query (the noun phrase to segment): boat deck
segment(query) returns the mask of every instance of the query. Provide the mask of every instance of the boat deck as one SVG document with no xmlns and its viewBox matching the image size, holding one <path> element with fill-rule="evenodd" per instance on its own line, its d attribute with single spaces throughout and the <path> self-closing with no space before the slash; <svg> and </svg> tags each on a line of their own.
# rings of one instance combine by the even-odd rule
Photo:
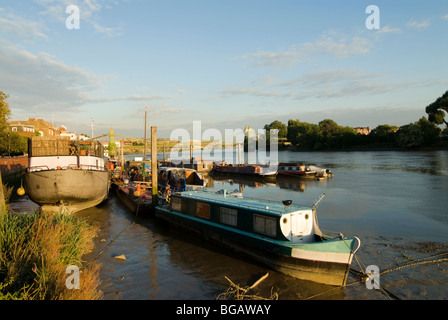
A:
<svg viewBox="0 0 448 320">
<path fill-rule="evenodd" d="M 186 191 L 179 193 L 184 197 L 196 200 L 200 199 L 206 201 L 214 203 L 219 203 L 239 208 L 247 208 L 277 215 L 281 215 L 301 210 L 311 210 L 313 206 L 308 206 L 297 204 L 292 204 L 289 206 L 285 206 L 282 202 L 258 199 L 243 197 L 245 198 L 237 197 L 232 195 L 218 194 L 217 193 L 205 190 L 201 190 L 199 191 Z"/>
</svg>

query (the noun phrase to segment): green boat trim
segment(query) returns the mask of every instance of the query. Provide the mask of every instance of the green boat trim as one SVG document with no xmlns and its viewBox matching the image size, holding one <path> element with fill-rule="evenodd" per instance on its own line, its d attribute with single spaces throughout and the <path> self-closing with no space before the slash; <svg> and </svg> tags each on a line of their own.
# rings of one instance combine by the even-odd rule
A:
<svg viewBox="0 0 448 320">
<path fill-rule="evenodd" d="M 186 191 L 173 194 L 169 204 L 156 206 L 156 216 L 167 221 L 177 227 L 192 231 L 206 239 L 232 249 L 254 259 L 280 272 L 302 279 L 333 285 L 345 285 L 353 256 L 360 246 L 360 241 L 357 237 L 347 238 L 340 236 L 333 238 L 323 235 L 318 225 L 314 207 L 291 205 L 290 201 L 285 203 L 263 201 L 201 191 Z"/>
</svg>

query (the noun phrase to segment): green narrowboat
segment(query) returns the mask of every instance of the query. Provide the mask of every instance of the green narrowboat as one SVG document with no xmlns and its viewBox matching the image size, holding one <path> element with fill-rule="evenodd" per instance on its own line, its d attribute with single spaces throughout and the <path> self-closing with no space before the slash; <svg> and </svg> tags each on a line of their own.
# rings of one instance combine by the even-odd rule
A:
<svg viewBox="0 0 448 320">
<path fill-rule="evenodd" d="M 317 221 L 315 206 L 306 206 L 296 205 L 289 201 L 278 202 L 233 196 L 225 192 L 217 193 L 205 190 L 198 191 L 186 191 L 172 194 L 170 202 L 156 207 L 156 216 L 178 227 L 185 228 L 198 234 L 206 239 L 231 248 L 252 258 L 275 270 L 297 278 L 332 285 L 340 286 L 345 285 L 353 256 L 360 246 L 360 241 L 357 237 L 347 238 L 341 236 L 331 238 L 322 234 Z"/>
</svg>

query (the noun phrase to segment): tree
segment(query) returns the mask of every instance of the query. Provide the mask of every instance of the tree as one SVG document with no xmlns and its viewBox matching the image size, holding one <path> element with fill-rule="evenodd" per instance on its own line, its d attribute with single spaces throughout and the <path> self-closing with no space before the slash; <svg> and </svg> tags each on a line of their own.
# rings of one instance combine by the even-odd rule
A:
<svg viewBox="0 0 448 320">
<path fill-rule="evenodd" d="M 437 100 L 426 107 L 426 112 L 428 115 L 429 121 L 438 125 L 444 124 L 448 127 L 448 123 L 445 119 L 445 112 L 448 112 L 448 91 L 446 91 L 444 95 L 438 98 Z"/>
<path fill-rule="evenodd" d="M 267 140 L 269 140 L 270 134 L 270 130 L 274 130 L 277 129 L 278 131 L 278 138 L 281 139 L 287 138 L 287 126 L 281 122 L 277 120 L 276 120 L 264 126 L 265 131 L 266 129 L 266 134 Z"/>
<path fill-rule="evenodd" d="M 441 130 L 433 123 L 429 121 L 423 116 L 419 121 L 404 126 L 399 129 L 396 134 L 396 138 L 397 144 L 401 147 L 409 148 L 422 146 L 433 142 L 440 136 Z"/>
<path fill-rule="evenodd" d="M 7 123 L 11 116 L 11 111 L 7 99 L 10 96 L 1 91 L 0 92 L 0 154 L 11 155 L 16 155 L 25 153 L 27 149 L 27 139 L 19 135 L 18 133 L 9 131 Z"/>
<path fill-rule="evenodd" d="M 9 96 L 2 91 L 0 89 L 0 132 L 4 132 L 7 128 L 7 122 L 9 119 L 11 115 L 11 111 L 8 102 L 6 101 Z"/>
<path fill-rule="evenodd" d="M 370 140 L 373 142 L 390 142 L 394 141 L 394 137 L 395 133 L 399 129 L 397 126 L 393 126 L 386 124 L 382 125 L 380 125 L 371 131 L 370 135 Z"/>
<path fill-rule="evenodd" d="M 319 142 L 320 134 L 319 126 L 318 125 L 305 122 L 301 122 L 300 120 L 289 120 L 287 128 L 287 138 L 292 144 L 300 146 L 301 148 L 310 149 L 314 149 L 317 143 Z"/>
<path fill-rule="evenodd" d="M 329 138 L 337 133 L 339 125 L 334 121 L 330 119 L 326 119 L 319 122 L 319 127 L 323 136 L 324 139 Z"/>
</svg>

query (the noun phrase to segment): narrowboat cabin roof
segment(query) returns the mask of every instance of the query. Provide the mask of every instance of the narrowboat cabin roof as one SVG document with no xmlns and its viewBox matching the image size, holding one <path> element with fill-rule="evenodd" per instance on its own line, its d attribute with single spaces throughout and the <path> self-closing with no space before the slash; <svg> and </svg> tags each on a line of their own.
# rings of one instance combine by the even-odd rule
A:
<svg viewBox="0 0 448 320">
<path fill-rule="evenodd" d="M 176 193 L 172 195 L 179 195 L 183 198 L 186 198 L 230 206 L 238 208 L 254 210 L 272 215 L 280 216 L 285 214 L 303 210 L 313 210 L 312 206 L 301 205 L 292 203 L 291 205 L 287 206 L 282 203 L 282 202 L 249 198 L 245 197 L 243 198 L 224 193 L 220 194 L 211 191 L 203 190 L 197 191 L 185 191 Z"/>
</svg>

